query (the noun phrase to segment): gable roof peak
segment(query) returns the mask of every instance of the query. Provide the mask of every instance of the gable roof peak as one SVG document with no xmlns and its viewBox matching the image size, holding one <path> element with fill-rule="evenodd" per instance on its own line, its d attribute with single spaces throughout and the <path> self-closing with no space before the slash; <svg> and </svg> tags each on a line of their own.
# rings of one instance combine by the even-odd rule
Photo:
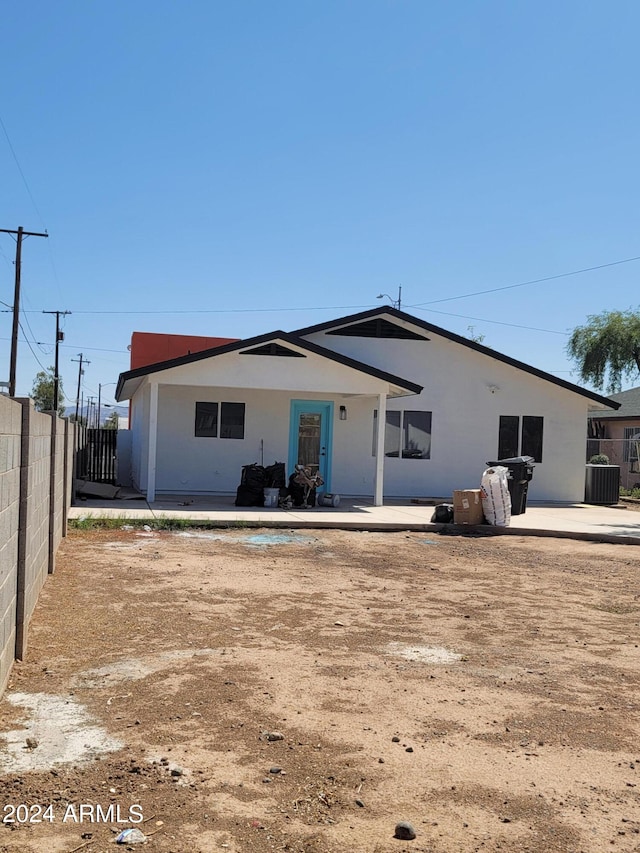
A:
<svg viewBox="0 0 640 853">
<path fill-rule="evenodd" d="M 391 306 L 375 306 L 366 311 L 296 330 L 292 334 L 299 337 L 304 337 L 321 332 L 332 334 L 329 330 L 340 328 L 382 315 L 396 318 L 417 328 L 451 341 L 563 388 L 612 409 L 620 409 L 620 403 L 562 379 L 469 339 Z"/>
</svg>

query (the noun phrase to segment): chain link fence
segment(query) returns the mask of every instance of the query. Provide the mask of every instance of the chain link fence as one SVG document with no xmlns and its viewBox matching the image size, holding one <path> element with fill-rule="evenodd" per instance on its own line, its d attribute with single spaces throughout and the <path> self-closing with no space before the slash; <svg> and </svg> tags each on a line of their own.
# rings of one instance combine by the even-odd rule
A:
<svg viewBox="0 0 640 853">
<path fill-rule="evenodd" d="M 586 459 L 587 464 L 594 455 L 606 455 L 611 465 L 616 465 L 620 467 L 620 484 L 622 488 L 629 489 L 640 488 L 640 430 L 636 436 L 626 439 L 603 439 L 591 438 L 587 439 Z"/>
</svg>

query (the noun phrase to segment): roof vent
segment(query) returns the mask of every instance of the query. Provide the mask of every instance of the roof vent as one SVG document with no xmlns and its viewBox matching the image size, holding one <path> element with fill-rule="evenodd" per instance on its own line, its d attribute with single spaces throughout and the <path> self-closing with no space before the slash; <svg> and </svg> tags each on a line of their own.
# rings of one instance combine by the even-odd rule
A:
<svg viewBox="0 0 640 853">
<path fill-rule="evenodd" d="M 428 340 L 430 339 L 409 329 L 391 322 L 383 318 L 379 317 L 326 332 L 328 335 L 362 337 L 369 338 L 381 338 L 411 340 Z"/>
<path fill-rule="evenodd" d="M 246 354 L 267 356 L 290 357 L 295 357 L 306 358 L 303 354 L 285 347 L 275 342 L 271 342 L 262 346 L 243 351 L 239 354 Z"/>
</svg>

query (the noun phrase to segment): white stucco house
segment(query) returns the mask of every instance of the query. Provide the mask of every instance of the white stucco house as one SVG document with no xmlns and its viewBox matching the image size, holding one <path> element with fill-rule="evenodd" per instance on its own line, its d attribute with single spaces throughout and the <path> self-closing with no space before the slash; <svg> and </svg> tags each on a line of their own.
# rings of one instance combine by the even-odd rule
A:
<svg viewBox="0 0 640 853">
<path fill-rule="evenodd" d="M 319 466 L 327 490 L 346 496 L 372 496 L 379 506 L 385 497 L 450 496 L 455 489 L 477 488 L 487 461 L 521 455 L 533 456 L 536 462 L 529 500 L 580 501 L 584 499 L 586 411 L 617 409 L 615 402 L 394 308 L 382 307 L 290 332 L 277 331 L 137 368 L 121 374 L 116 393 L 117 401 L 130 400 L 133 484 L 154 501 L 156 494 L 190 494 L 235 495 L 243 466 L 255 462 L 266 465 L 285 461 L 288 477 L 297 462 Z"/>
</svg>

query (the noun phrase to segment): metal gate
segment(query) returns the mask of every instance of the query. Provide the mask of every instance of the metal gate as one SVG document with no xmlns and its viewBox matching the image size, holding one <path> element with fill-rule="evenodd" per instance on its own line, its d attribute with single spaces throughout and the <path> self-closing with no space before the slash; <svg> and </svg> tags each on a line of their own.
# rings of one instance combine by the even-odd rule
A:
<svg viewBox="0 0 640 853">
<path fill-rule="evenodd" d="M 96 482 L 116 485 L 117 435 L 117 429 L 87 428 L 82 431 L 83 435 L 78 448 L 76 476 L 80 479 Z"/>
</svg>

